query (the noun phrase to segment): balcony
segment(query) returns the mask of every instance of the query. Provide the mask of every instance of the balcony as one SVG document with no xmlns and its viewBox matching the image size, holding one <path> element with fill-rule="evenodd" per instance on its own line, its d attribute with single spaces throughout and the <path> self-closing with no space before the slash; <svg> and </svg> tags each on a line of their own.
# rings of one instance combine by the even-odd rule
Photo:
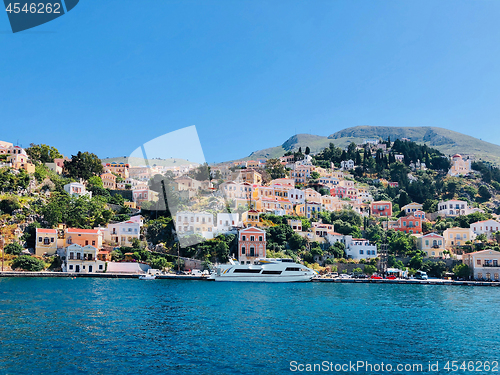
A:
<svg viewBox="0 0 500 375">
<path fill-rule="evenodd" d="M 499 267 L 498 263 L 494 264 L 496 263 L 483 263 L 482 267 L 497 267 L 497 268 Z"/>
</svg>

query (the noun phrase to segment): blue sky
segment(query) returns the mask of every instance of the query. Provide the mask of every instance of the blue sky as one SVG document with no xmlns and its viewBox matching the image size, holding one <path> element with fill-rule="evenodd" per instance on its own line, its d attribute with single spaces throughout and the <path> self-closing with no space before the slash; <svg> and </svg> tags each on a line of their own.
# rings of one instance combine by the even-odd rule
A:
<svg viewBox="0 0 500 375">
<path fill-rule="evenodd" d="M 500 113 L 500 28 L 498 24 L 500 1 L 486 1 L 318 0 L 248 1 L 82 0 L 71 12 L 49 23 L 21 33 L 11 34 L 6 13 L 0 16 L 0 113 L 1 139 L 27 145 L 32 142 L 51 144 L 68 156 L 78 150 L 96 152 L 100 157 L 128 155 L 139 146 L 163 134 L 192 125 L 196 125 L 206 159 L 210 162 L 241 158 L 256 150 L 280 144 L 295 133 L 330 134 L 347 127 L 361 125 L 406 126 L 437 126 L 447 128 L 500 144 L 500 132 L 497 125 Z"/>
</svg>

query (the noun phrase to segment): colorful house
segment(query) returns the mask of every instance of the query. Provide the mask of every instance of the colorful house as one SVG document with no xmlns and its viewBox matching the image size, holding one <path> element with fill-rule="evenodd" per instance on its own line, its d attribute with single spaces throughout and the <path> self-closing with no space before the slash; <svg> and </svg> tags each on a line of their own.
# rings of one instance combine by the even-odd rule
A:
<svg viewBox="0 0 500 375">
<path fill-rule="evenodd" d="M 412 215 L 409 216 L 398 218 L 398 223 L 396 228 L 394 228 L 395 230 L 400 231 L 411 234 L 418 234 L 422 233 L 422 219 L 416 217 Z"/>
<path fill-rule="evenodd" d="M 444 237 L 439 235 L 435 233 L 430 233 L 421 236 L 417 238 L 417 246 L 421 251 L 425 252 L 427 257 L 443 257 L 445 249 L 445 242 Z"/>
<path fill-rule="evenodd" d="M 480 279 L 500 281 L 500 252 L 490 249 L 464 254 L 462 259 L 464 264 L 468 265 L 471 270 L 471 274 L 472 278 L 482 280 Z"/>
<path fill-rule="evenodd" d="M 392 203 L 388 201 L 375 201 L 370 204 L 370 211 L 372 216 L 379 217 L 391 217 L 392 215 Z"/>
<path fill-rule="evenodd" d="M 36 236 L 35 255 L 40 256 L 44 254 L 50 255 L 54 255 L 57 251 L 57 240 L 58 234 L 56 229 L 52 229 L 36 228 Z"/>
<path fill-rule="evenodd" d="M 250 264 L 254 263 L 257 259 L 266 257 L 266 233 L 264 230 L 254 227 L 249 227 L 239 231 L 238 244 L 238 258 L 241 264 Z"/>
</svg>

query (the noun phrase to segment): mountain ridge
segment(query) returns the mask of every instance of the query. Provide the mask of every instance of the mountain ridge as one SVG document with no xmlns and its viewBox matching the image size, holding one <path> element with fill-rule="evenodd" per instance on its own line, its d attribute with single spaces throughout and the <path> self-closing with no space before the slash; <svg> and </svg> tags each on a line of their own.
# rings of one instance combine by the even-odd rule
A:
<svg viewBox="0 0 500 375">
<path fill-rule="evenodd" d="M 252 152 L 249 156 L 237 160 L 267 159 L 281 156 L 288 151 L 297 151 L 301 146 L 303 150 L 308 145 L 313 153 L 318 152 L 332 143 L 338 147 L 345 147 L 352 142 L 360 144 L 369 139 L 381 139 L 385 140 L 390 136 L 393 141 L 398 138 L 407 138 L 414 142 L 427 145 L 437 149 L 446 155 L 452 155 L 457 153 L 469 155 L 474 155 L 475 159 L 487 161 L 500 166 L 500 146 L 468 135 L 444 128 L 427 126 L 417 127 L 398 127 L 361 125 L 340 130 L 327 136 L 321 136 L 309 134 L 297 134 L 292 136 L 280 145 Z"/>
</svg>

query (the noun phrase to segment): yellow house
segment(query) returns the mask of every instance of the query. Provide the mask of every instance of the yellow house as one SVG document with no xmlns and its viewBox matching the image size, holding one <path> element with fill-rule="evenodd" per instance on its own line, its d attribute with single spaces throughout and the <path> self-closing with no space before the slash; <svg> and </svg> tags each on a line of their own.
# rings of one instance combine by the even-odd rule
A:
<svg viewBox="0 0 500 375">
<path fill-rule="evenodd" d="M 57 251 L 57 242 L 58 234 L 56 229 L 52 229 L 36 228 L 36 236 L 35 255 L 41 256 L 46 253 L 48 255 L 54 255 Z"/>
<path fill-rule="evenodd" d="M 423 235 L 417 238 L 417 246 L 421 251 L 425 252 L 427 257 L 443 257 L 445 249 L 444 240 L 443 236 L 441 236 L 435 233 L 428 233 L 430 234 Z"/>
<path fill-rule="evenodd" d="M 444 231 L 443 235 L 445 242 L 445 249 L 450 250 L 455 249 L 456 247 L 464 245 L 466 241 L 470 241 L 474 240 L 477 236 L 470 228 L 463 228 L 455 227 L 453 228 L 449 228 Z"/>
<path fill-rule="evenodd" d="M 115 190 L 116 188 L 116 176 L 111 173 L 107 172 L 108 173 L 104 173 L 100 176 L 103 183 L 103 187 L 107 189 Z"/>
<path fill-rule="evenodd" d="M 265 226 L 263 225 L 265 224 L 260 221 L 260 214 L 258 211 L 252 210 L 248 210 L 250 211 L 244 212 L 242 214 L 242 221 L 244 226 L 247 227 L 258 227 Z"/>
</svg>

